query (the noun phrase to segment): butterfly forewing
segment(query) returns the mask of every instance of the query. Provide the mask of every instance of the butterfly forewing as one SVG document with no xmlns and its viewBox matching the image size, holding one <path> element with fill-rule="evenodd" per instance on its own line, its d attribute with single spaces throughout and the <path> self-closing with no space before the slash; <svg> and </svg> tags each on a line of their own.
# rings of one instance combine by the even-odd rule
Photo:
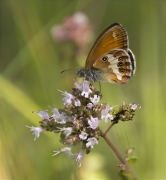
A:
<svg viewBox="0 0 166 180">
<path fill-rule="evenodd" d="M 118 23 L 115 23 L 111 25 L 104 30 L 97 39 L 88 55 L 85 66 L 85 69 L 88 69 L 93 66 L 93 63 L 100 57 L 107 52 L 111 50 L 118 49 L 122 49 L 127 50 L 128 48 L 128 38 L 126 30 Z"/>
</svg>

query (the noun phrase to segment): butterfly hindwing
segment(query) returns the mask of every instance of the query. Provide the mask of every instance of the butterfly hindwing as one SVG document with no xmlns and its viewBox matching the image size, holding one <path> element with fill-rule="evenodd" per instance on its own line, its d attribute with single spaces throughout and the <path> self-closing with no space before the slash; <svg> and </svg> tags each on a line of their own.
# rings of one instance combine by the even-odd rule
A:
<svg viewBox="0 0 166 180">
<path fill-rule="evenodd" d="M 118 50 L 113 50 L 106 53 L 96 60 L 93 65 L 93 68 L 98 69 L 100 69 L 100 74 L 102 82 L 103 81 L 107 81 L 111 83 L 126 83 L 131 77 L 134 74 L 135 70 L 135 66 L 132 61 L 136 62 L 135 61 L 134 56 L 131 51 L 131 49 L 129 53 L 126 51 L 122 49 L 116 49 Z M 132 58 L 134 59 L 131 59 L 131 55 L 132 53 Z"/>
</svg>

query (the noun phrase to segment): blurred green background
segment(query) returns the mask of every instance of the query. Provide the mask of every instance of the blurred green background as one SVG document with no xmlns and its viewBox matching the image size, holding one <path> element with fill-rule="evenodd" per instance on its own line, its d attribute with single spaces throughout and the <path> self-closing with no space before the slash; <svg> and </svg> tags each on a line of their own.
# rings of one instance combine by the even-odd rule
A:
<svg viewBox="0 0 166 180">
<path fill-rule="evenodd" d="M 81 170 L 76 163 L 62 154 L 52 157 L 52 151 L 60 149 L 63 145 L 59 143 L 59 135 L 51 133 L 42 133 L 39 139 L 34 142 L 34 138 L 29 130 L 25 125 L 33 126 L 37 126 L 40 119 L 37 115 L 31 113 L 34 111 L 49 109 L 49 106 L 58 108 L 63 107 L 62 97 L 57 89 L 70 92 L 73 86 L 73 79 L 76 73 L 72 71 L 60 74 L 61 70 L 83 66 L 88 50 L 81 57 L 74 58 L 75 49 L 71 43 L 56 43 L 51 36 L 51 28 L 56 24 L 62 23 L 66 17 L 77 12 L 84 12 L 88 17 L 94 28 L 94 34 L 89 49 L 101 31 L 110 24 L 114 22 L 119 22 L 126 28 L 129 35 L 130 47 L 136 56 L 137 64 L 137 70 L 135 75 L 130 82 L 124 85 L 117 85 L 106 83 L 101 83 L 103 97 L 102 102 L 106 102 L 112 105 L 120 105 L 123 101 L 127 103 L 133 102 L 138 103 L 143 107 L 137 112 L 133 122 L 122 122 L 117 125 L 109 132 L 108 136 L 123 156 L 127 147 L 135 147 L 134 155 L 138 157 L 138 161 L 132 168 L 140 180 L 150 179 L 157 180 L 166 180 L 166 70 L 166 1 L 154 0 L 133 0 L 129 1 L 121 0 L 82 0 L 78 1 L 74 0 L 27 0 L 21 1 L 15 0 L 1 0 L 0 3 L 1 12 L 0 17 L 0 36 L 1 40 L 0 45 L 0 111 L 0 134 L 1 145 L 0 148 L 0 172 L 0 179 L 17 180 L 67 180 L 94 180 L 98 179 L 103 180 L 112 180 L 119 179 L 117 174 L 119 170 L 116 166 L 120 163 L 106 143 L 101 139 L 89 155 L 84 156 Z M 104 130 L 109 124 L 100 127 Z M 96 86 L 98 89 L 98 82 Z"/>
</svg>

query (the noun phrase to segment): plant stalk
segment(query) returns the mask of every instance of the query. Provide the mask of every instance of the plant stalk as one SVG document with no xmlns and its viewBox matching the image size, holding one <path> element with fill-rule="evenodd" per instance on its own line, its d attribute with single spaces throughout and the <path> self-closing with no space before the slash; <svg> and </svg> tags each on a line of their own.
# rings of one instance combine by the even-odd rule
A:
<svg viewBox="0 0 166 180">
<path fill-rule="evenodd" d="M 102 132 L 100 128 L 100 131 L 101 135 L 112 150 L 115 154 L 119 160 L 122 164 L 123 168 L 123 169 L 121 170 L 129 173 L 133 176 L 133 180 L 139 180 L 137 178 L 133 173 L 128 165 L 126 161 L 120 154 L 113 144 L 112 143 L 108 138 L 106 135 L 107 133 L 111 128 L 114 124 L 112 123 L 110 127 L 109 127 L 105 133 Z"/>
</svg>

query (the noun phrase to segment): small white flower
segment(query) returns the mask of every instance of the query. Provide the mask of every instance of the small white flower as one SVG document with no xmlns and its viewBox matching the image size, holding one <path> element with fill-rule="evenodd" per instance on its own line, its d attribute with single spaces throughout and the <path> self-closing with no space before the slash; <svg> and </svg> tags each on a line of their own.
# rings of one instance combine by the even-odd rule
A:
<svg viewBox="0 0 166 180">
<path fill-rule="evenodd" d="M 72 104 L 72 100 L 75 99 L 75 96 L 70 93 L 69 93 L 65 91 L 66 92 L 59 91 L 63 94 L 62 95 L 66 96 L 62 99 L 64 103 L 64 105 L 68 105 Z"/>
<path fill-rule="evenodd" d="M 58 109 L 54 108 L 55 109 L 52 109 L 53 114 L 52 117 L 56 120 L 54 121 L 61 124 L 65 124 L 66 123 L 67 115 L 66 117 L 65 113 L 61 112 L 63 113 L 59 113 Z"/>
<path fill-rule="evenodd" d="M 57 108 L 56 108 L 52 109 L 53 116 L 52 114 L 53 118 L 59 117 L 57 116 L 60 116 L 60 114 Z"/>
<path fill-rule="evenodd" d="M 93 98 L 90 97 L 91 102 L 95 105 L 97 105 L 100 99 L 100 96 L 96 95 L 95 94 Z"/>
<path fill-rule="evenodd" d="M 138 104 L 131 104 L 131 108 L 132 110 L 136 110 L 138 106 L 136 105 Z"/>
<path fill-rule="evenodd" d="M 108 113 L 110 112 L 111 109 L 112 111 L 112 107 L 108 106 L 107 106 L 105 110 L 104 108 L 101 112 L 101 119 L 104 119 L 107 124 L 108 119 L 113 120 L 113 118 L 114 118 L 112 114 Z"/>
<path fill-rule="evenodd" d="M 88 123 L 92 129 L 96 129 L 98 126 L 99 122 L 98 118 L 94 118 L 92 116 L 90 120 L 88 120 Z"/>
<path fill-rule="evenodd" d="M 88 84 L 86 80 L 84 80 L 80 83 L 75 80 L 75 84 L 78 89 L 82 92 L 81 95 L 87 98 L 88 98 L 90 93 L 92 93 L 92 90 L 90 89 Z"/>
<path fill-rule="evenodd" d="M 86 82 L 85 80 L 85 83 L 83 85 L 83 89 L 81 95 L 87 98 L 88 98 L 90 93 L 92 93 L 92 91 L 89 87 L 89 86 Z"/>
<path fill-rule="evenodd" d="M 92 109 L 93 105 L 93 103 L 88 103 L 87 106 L 89 109 Z"/>
<path fill-rule="evenodd" d="M 80 139 L 84 140 L 87 139 L 88 134 L 86 132 L 82 131 L 80 135 L 79 134 Z"/>
<path fill-rule="evenodd" d="M 40 110 L 37 112 L 38 116 L 39 116 L 44 119 L 45 119 L 49 120 L 49 116 L 47 112 L 47 110 L 43 111 Z"/>
<path fill-rule="evenodd" d="M 66 136 L 67 138 L 72 132 L 73 128 L 71 127 L 66 127 L 68 128 L 62 127 L 64 128 L 57 128 L 60 130 L 55 130 L 55 132 L 63 132 Z"/>
<path fill-rule="evenodd" d="M 88 138 L 87 142 L 88 141 L 86 144 L 86 147 L 90 147 L 93 148 L 95 144 L 98 144 L 98 140 L 97 139 L 93 137 L 94 138 Z"/>
<path fill-rule="evenodd" d="M 76 160 L 79 164 L 79 169 L 81 166 L 82 160 L 84 153 L 84 151 L 82 149 L 78 154 L 74 154 L 75 157 L 76 155 Z"/>
<path fill-rule="evenodd" d="M 35 137 L 34 136 L 34 141 L 38 138 L 39 138 L 41 132 L 45 131 L 45 129 L 40 127 L 32 127 L 34 126 L 30 127 L 25 125 L 27 127 L 31 129 L 29 130 L 34 132 L 32 133 Z"/>
<path fill-rule="evenodd" d="M 75 99 L 74 104 L 76 106 L 81 106 L 81 103 L 79 99 Z"/>
<path fill-rule="evenodd" d="M 84 81 L 84 80 L 80 83 L 74 79 L 74 83 L 77 88 L 81 91 L 83 90 L 82 85 L 82 84 Z"/>
<path fill-rule="evenodd" d="M 58 151 L 52 151 L 55 152 L 52 156 L 54 156 L 62 152 L 64 152 L 69 156 L 73 155 L 71 152 L 71 147 L 67 147 L 63 148 Z"/>
</svg>

